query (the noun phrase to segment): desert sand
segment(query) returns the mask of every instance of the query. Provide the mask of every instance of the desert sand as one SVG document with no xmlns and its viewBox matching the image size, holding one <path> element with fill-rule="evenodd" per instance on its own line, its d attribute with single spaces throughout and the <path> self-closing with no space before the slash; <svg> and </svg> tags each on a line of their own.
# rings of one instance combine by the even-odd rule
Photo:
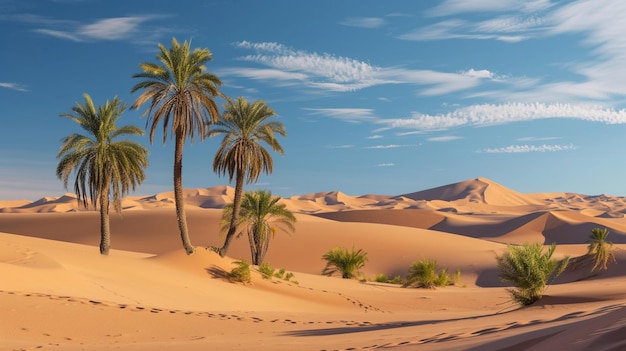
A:
<svg viewBox="0 0 626 351">
<path fill-rule="evenodd" d="M 626 198 L 616 196 L 567 193 L 522 194 L 490 180 L 477 178 L 428 190 L 394 196 L 374 194 L 351 196 L 335 190 L 281 199 L 298 217 L 295 234 L 276 233 L 265 261 L 293 273 L 295 282 L 278 279 L 265 280 L 254 270 L 251 284 L 230 283 L 224 276 L 237 259 L 251 260 L 246 238 L 236 239 L 225 259 L 205 248 L 223 242 L 217 230 L 223 206 L 232 201 L 233 189 L 225 186 L 202 189 L 186 189 L 186 205 L 191 239 L 198 250 L 188 257 L 181 247 L 174 211 L 173 193 L 124 198 L 122 216 L 111 213 L 112 251 L 107 257 L 99 254 L 99 211 L 80 209 L 73 194 L 30 201 L 0 201 L 0 350 L 363 350 L 382 349 L 405 350 L 625 350 L 626 346 Z M 585 255 L 587 239 L 593 227 L 608 227 L 617 262 L 600 272 L 591 272 L 592 261 L 578 258 L 546 291 L 543 299 L 524 309 L 513 303 L 498 275 L 495 257 L 505 251 L 507 243 L 542 242 L 559 244 L 555 255 L 577 257 Z M 457 285 L 434 289 L 403 288 L 397 285 L 320 276 L 325 263 L 320 257 L 335 245 L 366 250 L 369 260 L 361 273 L 372 280 L 377 273 L 405 276 L 411 263 L 423 258 L 434 259 L 450 271 L 461 270 L 461 278 Z"/>
</svg>

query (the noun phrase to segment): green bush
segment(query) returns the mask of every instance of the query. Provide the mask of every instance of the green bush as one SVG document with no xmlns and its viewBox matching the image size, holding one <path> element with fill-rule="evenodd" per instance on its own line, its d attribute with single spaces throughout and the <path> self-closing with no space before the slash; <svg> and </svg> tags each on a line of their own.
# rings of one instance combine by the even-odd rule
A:
<svg viewBox="0 0 626 351">
<path fill-rule="evenodd" d="M 388 276 L 382 273 L 377 275 L 376 275 L 374 279 L 375 282 L 383 283 L 387 283 L 389 281 Z"/>
<path fill-rule="evenodd" d="M 522 305 L 529 305 L 540 299 L 550 282 L 554 280 L 566 267 L 569 262 L 569 256 L 560 261 L 551 258 L 557 245 L 552 244 L 547 252 L 543 253 L 543 245 L 540 243 L 526 243 L 521 246 L 508 245 L 508 251 L 501 256 L 497 256 L 497 265 L 500 271 L 500 279 L 504 282 L 509 282 L 513 284 L 515 288 L 507 289 L 513 300 Z"/>
<path fill-rule="evenodd" d="M 412 264 L 409 268 L 409 273 L 404 284 L 405 287 L 433 288 L 437 287 L 441 287 L 454 284 L 455 282 L 449 275 L 446 269 L 439 269 L 437 261 L 432 259 L 423 259 Z M 460 271 L 457 271 L 457 273 L 460 279 Z"/>
<path fill-rule="evenodd" d="M 258 268 L 259 271 L 262 275 L 263 279 L 271 279 L 274 275 L 274 269 L 269 262 L 263 262 Z"/>
<path fill-rule="evenodd" d="M 251 280 L 250 267 L 248 261 L 241 259 L 243 260 L 239 260 L 232 262 L 237 266 L 232 269 L 230 273 L 228 273 L 228 279 L 232 282 L 236 282 L 249 283 Z"/>
<path fill-rule="evenodd" d="M 344 279 L 355 279 L 360 273 L 360 269 L 363 268 L 367 260 L 367 253 L 361 249 L 355 251 L 354 246 L 350 252 L 347 248 L 335 247 L 327 252 L 321 257 L 328 262 L 322 272 L 323 275 L 331 276 L 335 273 L 340 273 Z"/>
<path fill-rule="evenodd" d="M 274 277 L 281 279 L 283 279 L 286 272 L 284 268 L 282 268 L 278 270 L 274 275 Z"/>
</svg>

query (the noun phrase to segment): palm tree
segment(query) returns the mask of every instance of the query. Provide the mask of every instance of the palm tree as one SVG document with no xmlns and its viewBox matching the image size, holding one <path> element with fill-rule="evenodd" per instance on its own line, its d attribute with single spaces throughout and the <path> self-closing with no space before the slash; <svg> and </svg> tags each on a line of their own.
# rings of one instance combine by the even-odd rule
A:
<svg viewBox="0 0 626 351">
<path fill-rule="evenodd" d="M 219 118 L 219 110 L 213 98 L 222 95 L 217 88 L 222 84 L 218 77 L 205 71 L 205 64 L 212 60 L 212 53 L 207 49 L 195 49 L 190 52 L 190 44 L 186 41 L 181 44 L 173 37 L 171 48 L 167 49 L 161 44 L 158 45 L 160 52 L 157 56 L 159 63 L 140 63 L 141 72 L 132 77 L 143 79 L 133 87 L 131 92 L 144 90 L 131 107 L 135 110 L 150 100 L 149 106 L 144 112 L 142 116 L 148 115 L 146 126 L 150 125 L 150 140 L 152 144 L 157 126 L 162 122 L 163 128 L 163 144 L 166 140 L 168 132 L 175 137 L 174 166 L 173 175 L 176 211 L 178 224 L 184 249 L 189 254 L 195 252 L 189 238 L 183 195 L 182 172 L 183 146 L 188 137 L 193 142 L 196 131 L 202 140 L 207 134 L 210 122 L 216 122 Z"/>
<path fill-rule="evenodd" d="M 600 269 L 606 270 L 608 261 L 612 261 L 615 262 L 615 258 L 613 254 L 612 249 L 613 243 L 606 240 L 609 233 L 608 228 L 594 228 L 590 237 L 587 243 L 589 243 L 587 255 L 594 255 L 594 265 L 591 271 L 594 271 L 599 268 Z"/>
<path fill-rule="evenodd" d="M 267 121 L 276 113 L 261 100 L 250 104 L 241 96 L 236 101 L 228 100 L 224 107 L 223 117 L 216 123 L 215 128 L 209 131 L 208 136 L 213 136 L 224 133 L 224 137 L 213 161 L 213 170 L 222 176 L 228 173 L 229 181 L 235 180 L 235 192 L 233 204 L 234 209 L 229 228 L 223 246 L 216 251 L 224 258 L 237 229 L 237 222 L 240 211 L 244 181 L 247 176 L 247 183 L 256 182 L 262 171 L 269 175 L 273 170 L 273 161 L 268 151 L 260 143 L 265 142 L 274 151 L 284 154 L 283 148 L 275 137 L 275 133 L 285 137 L 286 133 L 284 125 L 277 121 Z"/>
<path fill-rule="evenodd" d="M 515 301 L 523 305 L 529 305 L 540 299 L 548 284 L 563 272 L 569 262 L 569 256 L 560 261 L 551 258 L 557 246 L 553 243 L 548 250 L 543 254 L 543 245 L 539 243 L 526 244 L 519 246 L 508 245 L 509 251 L 500 256 L 496 257 L 497 261 L 497 265 L 500 271 L 500 279 L 505 282 L 512 282 L 516 289 L 507 289 L 511 296 Z"/>
<path fill-rule="evenodd" d="M 287 210 L 285 204 L 279 204 L 280 197 L 273 197 L 271 193 L 263 190 L 258 190 L 253 192 L 246 192 L 243 197 L 237 224 L 243 228 L 239 235 L 243 235 L 243 230 L 247 231 L 251 250 L 252 262 L 255 265 L 260 265 L 263 261 L 269 247 L 270 240 L 278 230 L 290 231 L 291 232 L 296 231 L 294 226 L 296 219 L 291 211 Z M 233 216 L 234 204 L 229 204 L 224 209 L 222 220 L 222 232 L 226 232 L 230 230 Z"/>
<path fill-rule="evenodd" d="M 356 278 L 367 261 L 367 253 L 361 249 L 354 251 L 354 246 L 350 252 L 346 248 L 336 247 L 323 254 L 322 259 L 328 261 L 322 273 L 324 275 L 330 276 L 337 272 L 341 273 L 343 279 L 351 279 Z"/>
<path fill-rule="evenodd" d="M 126 135 L 143 135 L 144 131 L 136 126 L 129 126 L 117 127 L 116 122 L 126 107 L 117 97 L 96 108 L 89 94 L 84 94 L 84 105 L 78 102 L 71 108 L 72 112 L 61 114 L 79 124 L 89 135 L 85 135 L 74 133 L 62 139 L 62 145 L 57 156 L 60 160 L 56 170 L 57 177 L 63 180 L 66 190 L 68 186 L 68 179 L 73 171 L 76 175 L 74 190 L 79 201 L 87 208 L 89 203 L 88 196 L 94 206 L 99 202 L 101 223 L 100 228 L 101 233 L 100 252 L 104 255 L 108 255 L 110 244 L 109 206 L 111 194 L 114 207 L 117 212 L 121 213 L 121 198 L 145 179 L 144 169 L 148 166 L 147 156 L 149 151 L 138 143 L 126 140 L 114 141 L 115 138 Z"/>
</svg>

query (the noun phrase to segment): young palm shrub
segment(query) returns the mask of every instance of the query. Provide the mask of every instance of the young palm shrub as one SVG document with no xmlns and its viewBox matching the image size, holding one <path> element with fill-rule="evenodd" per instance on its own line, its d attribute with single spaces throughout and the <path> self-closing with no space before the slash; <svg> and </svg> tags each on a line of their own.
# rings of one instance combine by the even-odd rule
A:
<svg viewBox="0 0 626 351">
<path fill-rule="evenodd" d="M 430 259 L 423 259 L 412 264 L 409 269 L 409 274 L 403 286 L 408 287 L 415 286 L 421 288 L 430 288 L 446 286 L 454 283 L 453 282 L 445 268 L 440 270 L 436 260 Z"/>
<path fill-rule="evenodd" d="M 569 262 L 569 256 L 560 261 L 551 258 L 557 245 L 553 243 L 548 250 L 544 253 L 542 243 L 525 243 L 524 245 L 518 246 L 508 245 L 508 251 L 501 256 L 497 256 L 497 265 L 500 271 L 500 279 L 504 282 L 508 282 L 513 284 L 516 288 L 507 289 L 513 300 L 520 304 L 525 306 L 530 305 L 540 299 L 548 285 L 559 275 L 563 272 Z"/>
<path fill-rule="evenodd" d="M 269 262 L 265 262 L 258 266 L 259 271 L 262 275 L 263 279 L 267 279 L 271 280 L 274 275 L 275 270 L 271 265 Z"/>
<path fill-rule="evenodd" d="M 335 273 L 340 273 L 344 279 L 355 279 L 360 273 L 360 269 L 363 268 L 368 259 L 367 258 L 367 253 L 361 249 L 355 251 L 354 246 L 350 252 L 347 248 L 335 247 L 327 252 L 321 257 L 328 262 L 322 272 L 323 275 L 331 276 Z"/>
<path fill-rule="evenodd" d="M 589 243 L 587 255 L 593 255 L 594 261 L 594 265 L 592 269 L 592 272 L 598 269 L 606 270 L 608 262 L 611 261 L 616 262 L 612 250 L 613 243 L 611 241 L 607 241 L 607 237 L 609 233 L 608 228 L 594 228 L 590 237 L 587 243 Z"/>
</svg>

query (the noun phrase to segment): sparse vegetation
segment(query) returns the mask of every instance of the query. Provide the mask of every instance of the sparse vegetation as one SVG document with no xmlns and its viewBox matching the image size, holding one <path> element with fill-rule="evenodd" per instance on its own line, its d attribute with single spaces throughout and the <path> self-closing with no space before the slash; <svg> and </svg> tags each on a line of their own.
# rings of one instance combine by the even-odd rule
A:
<svg viewBox="0 0 626 351">
<path fill-rule="evenodd" d="M 295 275 L 291 272 L 286 272 L 284 268 L 282 268 L 277 271 L 273 268 L 269 262 L 259 264 L 258 271 L 262 274 L 262 278 L 270 280 L 274 277 L 287 281 L 297 284 L 299 283 L 292 279 Z"/>
<path fill-rule="evenodd" d="M 375 276 L 374 281 L 381 283 L 387 283 L 400 285 L 404 284 L 404 279 L 400 276 L 398 275 L 391 279 L 385 274 L 382 273 Z"/>
<path fill-rule="evenodd" d="M 259 265 L 258 269 L 264 279 L 271 279 L 274 275 L 274 269 L 269 262 L 265 262 L 260 265 Z"/>
<path fill-rule="evenodd" d="M 361 249 L 355 251 L 354 246 L 350 252 L 348 249 L 340 247 L 335 247 L 327 252 L 321 257 L 328 262 L 322 272 L 323 275 L 331 276 L 336 273 L 340 273 L 344 279 L 352 279 L 357 278 L 368 259 L 367 257 L 367 253 Z"/>
<path fill-rule="evenodd" d="M 236 282 L 247 283 L 251 282 L 251 278 L 250 267 L 249 263 L 245 260 L 241 259 L 243 260 L 239 260 L 232 262 L 237 266 L 231 270 L 228 274 L 228 279 L 232 282 Z"/>
<path fill-rule="evenodd" d="M 613 242 L 606 240 L 609 233 L 608 228 L 594 228 L 590 237 L 587 243 L 589 243 L 587 255 L 593 255 L 594 261 L 594 265 L 591 272 L 598 270 L 596 269 L 606 270 L 609 261 L 616 262 L 613 252 Z"/>
<path fill-rule="evenodd" d="M 412 264 L 409 269 L 409 274 L 407 277 L 406 281 L 403 285 L 406 287 L 411 287 L 430 288 L 441 287 L 453 284 L 460 279 L 460 271 L 457 269 L 456 279 L 451 278 L 448 273 L 447 269 L 439 267 L 436 260 L 430 259 L 423 259 Z"/>
<path fill-rule="evenodd" d="M 500 279 L 504 282 L 512 283 L 515 287 L 507 290 L 510 294 L 514 301 L 522 305 L 530 305 L 540 299 L 548 285 L 559 275 L 563 272 L 569 262 L 569 257 L 566 257 L 562 260 L 551 259 L 556 248 L 556 244 L 552 244 L 548 250 L 544 253 L 542 243 L 526 243 L 521 246 L 508 245 L 508 251 L 501 256 L 497 256 L 497 265 L 500 271 Z"/>
</svg>

